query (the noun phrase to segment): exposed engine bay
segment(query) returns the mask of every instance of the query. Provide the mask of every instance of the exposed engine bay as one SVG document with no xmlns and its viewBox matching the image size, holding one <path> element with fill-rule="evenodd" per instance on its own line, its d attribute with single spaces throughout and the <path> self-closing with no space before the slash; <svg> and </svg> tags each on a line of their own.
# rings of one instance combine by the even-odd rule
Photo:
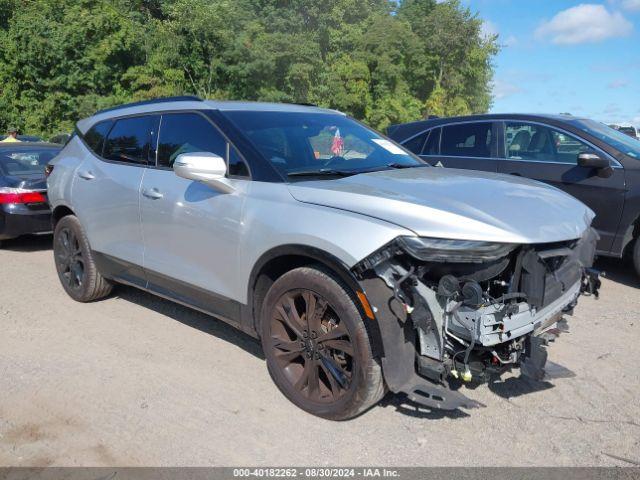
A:
<svg viewBox="0 0 640 480">
<path fill-rule="evenodd" d="M 375 311 L 382 341 L 381 357 L 385 380 L 392 391 L 407 393 L 410 399 L 426 406 L 448 409 L 479 406 L 461 393 L 447 388 L 467 382 L 482 382 L 518 366 L 522 374 L 537 380 L 542 380 L 547 356 L 546 345 L 567 328 L 562 316 L 571 314 L 581 293 L 597 297 L 600 284 L 598 273 L 592 269 L 597 233 L 589 228 L 581 238 L 569 241 L 535 245 L 518 245 L 401 237 L 377 251 L 355 266 L 353 270 L 360 280 Z M 408 370 L 407 361 L 415 367 Z"/>
</svg>

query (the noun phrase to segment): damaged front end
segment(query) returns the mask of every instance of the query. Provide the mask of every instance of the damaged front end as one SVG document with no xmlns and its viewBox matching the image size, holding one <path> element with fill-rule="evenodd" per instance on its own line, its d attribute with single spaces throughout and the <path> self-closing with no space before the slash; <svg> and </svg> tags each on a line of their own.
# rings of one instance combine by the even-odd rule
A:
<svg viewBox="0 0 640 480">
<path fill-rule="evenodd" d="M 592 269 L 597 233 L 589 228 L 581 239 L 537 245 L 520 245 L 410 237 L 400 237 L 360 262 L 353 269 L 375 312 L 382 345 L 381 359 L 386 383 L 390 390 L 407 394 L 410 399 L 425 406 L 444 409 L 472 408 L 480 405 L 450 387 L 461 382 L 481 382 L 512 368 L 520 367 L 523 374 L 538 380 L 543 379 L 547 345 L 563 328 L 563 315 L 571 314 L 581 293 L 597 296 L 600 283 L 597 272 Z"/>
</svg>

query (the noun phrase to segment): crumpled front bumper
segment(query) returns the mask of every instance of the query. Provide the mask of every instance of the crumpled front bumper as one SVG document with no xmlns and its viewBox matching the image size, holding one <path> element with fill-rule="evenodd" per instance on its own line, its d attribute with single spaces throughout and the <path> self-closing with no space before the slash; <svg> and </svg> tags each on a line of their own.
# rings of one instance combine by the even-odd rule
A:
<svg viewBox="0 0 640 480">
<path fill-rule="evenodd" d="M 457 391 L 448 388 L 449 379 L 457 364 L 448 344 L 453 343 L 459 346 L 458 354 L 479 350 L 487 355 L 495 354 L 494 349 L 517 343 L 509 353 L 510 359 L 494 357 L 499 367 L 521 366 L 523 373 L 537 379 L 543 377 L 547 342 L 560 330 L 552 328 L 567 314 L 571 314 L 581 293 L 597 296 L 599 285 L 598 273 L 591 268 L 597 237 L 595 231 L 589 230 L 583 238 L 567 247 L 557 245 L 523 246 L 512 262 L 515 266 L 511 278 L 521 298 L 500 304 L 484 303 L 480 305 L 471 305 L 438 296 L 437 288 L 411 272 L 415 269 L 407 267 L 406 258 L 400 260 L 392 255 L 380 255 L 381 261 L 368 263 L 368 270 L 359 270 L 359 281 L 375 313 L 381 349 L 381 361 L 385 380 L 390 391 L 406 393 L 411 400 L 428 407 L 442 409 L 473 408 L 481 405 Z M 406 282 L 410 295 L 398 295 L 399 282 Z M 409 297 L 418 298 L 423 305 L 408 305 L 404 300 Z M 559 267 L 552 269 L 545 266 L 549 261 Z M 557 256 L 565 260 L 556 261 Z"/>
<path fill-rule="evenodd" d="M 524 302 L 517 304 L 517 312 L 506 314 L 503 308 L 495 304 L 475 309 L 467 307 L 461 307 L 453 312 L 454 321 L 449 324 L 450 331 L 467 341 L 471 340 L 470 330 L 474 331 L 473 336 L 478 344 L 487 347 L 497 345 L 533 332 L 538 334 L 560 320 L 567 307 L 575 303 L 580 294 L 582 283 L 577 281 L 559 298 L 539 310 Z"/>
</svg>

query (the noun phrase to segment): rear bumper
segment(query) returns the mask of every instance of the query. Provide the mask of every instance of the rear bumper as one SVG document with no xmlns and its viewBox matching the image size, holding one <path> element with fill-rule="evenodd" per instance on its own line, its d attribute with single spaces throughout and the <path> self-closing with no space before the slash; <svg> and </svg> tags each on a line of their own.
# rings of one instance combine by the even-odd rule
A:
<svg viewBox="0 0 640 480">
<path fill-rule="evenodd" d="M 25 205 L 13 205 L 2 205 L 0 208 L 0 240 L 13 238 L 29 234 L 52 232 L 51 213 L 49 209 L 31 209 Z"/>
</svg>

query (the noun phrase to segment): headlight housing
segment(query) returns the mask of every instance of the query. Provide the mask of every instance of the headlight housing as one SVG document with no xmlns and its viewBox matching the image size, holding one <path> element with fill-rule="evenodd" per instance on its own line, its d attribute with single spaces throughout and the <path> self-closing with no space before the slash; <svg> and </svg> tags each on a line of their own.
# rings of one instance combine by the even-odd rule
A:
<svg viewBox="0 0 640 480">
<path fill-rule="evenodd" d="M 398 240 L 402 249 L 416 259 L 424 261 L 455 263 L 481 263 L 499 259 L 504 257 L 516 248 L 516 244 L 499 243 L 478 241 L 445 239 L 421 237 L 400 237 Z"/>
</svg>

